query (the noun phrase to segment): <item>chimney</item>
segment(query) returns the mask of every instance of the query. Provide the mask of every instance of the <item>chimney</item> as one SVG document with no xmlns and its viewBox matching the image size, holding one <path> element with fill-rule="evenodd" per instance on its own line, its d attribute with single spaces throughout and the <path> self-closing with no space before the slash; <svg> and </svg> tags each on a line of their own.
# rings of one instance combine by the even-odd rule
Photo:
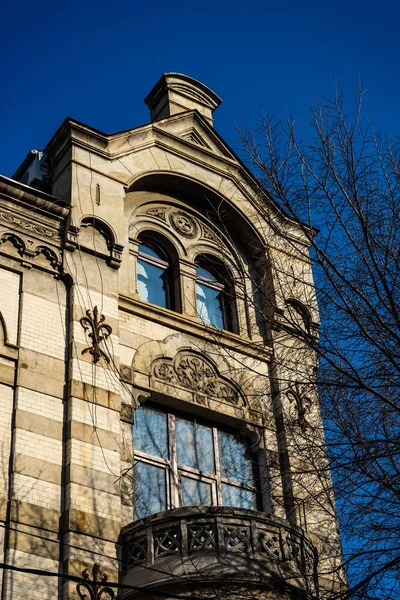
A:
<svg viewBox="0 0 400 600">
<path fill-rule="evenodd" d="M 185 75 L 177 73 L 165 73 L 147 96 L 144 101 L 150 110 L 152 122 L 184 112 L 196 109 L 213 125 L 213 113 L 218 107 L 222 101 L 213 91 L 199 81 Z"/>
</svg>

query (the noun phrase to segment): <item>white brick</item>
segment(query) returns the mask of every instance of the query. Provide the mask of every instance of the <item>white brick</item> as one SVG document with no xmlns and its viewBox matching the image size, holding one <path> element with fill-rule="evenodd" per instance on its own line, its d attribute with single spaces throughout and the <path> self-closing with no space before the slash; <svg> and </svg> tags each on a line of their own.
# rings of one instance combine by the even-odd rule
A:
<svg viewBox="0 0 400 600">
<path fill-rule="evenodd" d="M 119 495 L 114 495 L 83 486 L 71 482 L 67 487 L 67 495 L 69 499 L 69 508 L 81 510 L 112 520 L 119 520 L 120 510 L 120 499 Z"/>
<path fill-rule="evenodd" d="M 117 479 L 119 475 L 120 465 L 120 456 L 119 452 L 115 452 L 107 449 L 102 448 L 79 440 L 73 439 L 67 442 L 67 452 L 68 458 L 71 464 L 75 464 L 113 475 Z M 95 438 L 95 433 L 92 434 Z"/>
<path fill-rule="evenodd" d="M 15 473 L 13 479 L 12 497 L 17 499 L 26 502 L 50 509 L 58 511 L 60 510 L 61 495 L 61 488 L 59 485 L 40 480 L 35 478 Z"/>
<path fill-rule="evenodd" d="M 95 386 L 101 387 L 115 393 L 119 393 L 120 385 L 118 373 L 111 364 L 109 368 L 105 368 L 101 366 L 95 365 L 93 363 L 84 361 L 75 358 L 72 360 L 71 377 L 76 380 Z"/>
<path fill-rule="evenodd" d="M 53 463 L 58 465 L 62 465 L 62 442 L 21 429 L 17 429 L 15 435 L 15 445 L 14 452 Z"/>
<path fill-rule="evenodd" d="M 60 422 L 63 422 L 63 403 L 61 399 L 24 388 L 18 388 L 17 407 L 22 410 L 47 417 Z"/>
<path fill-rule="evenodd" d="M 95 425 L 100 428 L 106 430 L 119 434 L 120 432 L 120 412 L 112 410 L 77 398 L 73 398 L 70 403 L 68 411 L 68 419 L 72 419 L 92 426 Z"/>
<path fill-rule="evenodd" d="M 65 325 L 64 321 L 65 313 L 65 309 L 60 305 L 40 297 L 25 292 L 23 298 L 21 337 L 21 346 L 63 360 L 65 359 Z"/>
</svg>

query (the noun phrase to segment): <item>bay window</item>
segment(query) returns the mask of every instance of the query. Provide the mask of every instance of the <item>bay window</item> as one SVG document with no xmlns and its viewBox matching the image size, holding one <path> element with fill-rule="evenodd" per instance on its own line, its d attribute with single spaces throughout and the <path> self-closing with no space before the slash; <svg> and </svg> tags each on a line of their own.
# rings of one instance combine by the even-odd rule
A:
<svg viewBox="0 0 400 600">
<path fill-rule="evenodd" d="M 255 459 L 245 439 L 241 439 L 233 432 L 205 423 L 200 423 L 195 419 L 164 412 L 154 407 L 142 407 L 136 410 L 134 432 L 135 478 L 134 502 L 136 519 L 161 511 L 181 506 L 220 505 L 256 509 L 258 502 L 256 483 Z"/>
</svg>

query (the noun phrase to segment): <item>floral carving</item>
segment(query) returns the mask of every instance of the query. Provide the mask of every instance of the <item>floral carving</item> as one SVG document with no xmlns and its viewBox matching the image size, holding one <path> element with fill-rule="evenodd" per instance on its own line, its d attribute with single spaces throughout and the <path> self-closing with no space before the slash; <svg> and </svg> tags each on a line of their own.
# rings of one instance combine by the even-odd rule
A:
<svg viewBox="0 0 400 600">
<path fill-rule="evenodd" d="M 311 410 L 312 401 L 308 394 L 309 390 L 306 386 L 302 386 L 296 383 L 287 391 L 286 395 L 288 399 L 293 405 L 297 416 L 293 421 L 293 425 L 299 427 L 304 433 L 310 425 L 306 418 L 307 413 Z"/>
<path fill-rule="evenodd" d="M 59 235 L 54 231 L 33 223 L 32 222 L 5 212 L 0 212 L 0 220 L 11 224 L 19 226 L 23 228 L 34 232 L 41 235 L 58 239 Z"/>
<path fill-rule="evenodd" d="M 198 226 L 196 220 L 190 216 L 181 211 L 177 211 L 170 215 L 171 224 L 176 231 L 187 237 L 191 238 L 196 236 L 198 231 Z"/>
<path fill-rule="evenodd" d="M 203 238 L 211 241 L 218 244 L 219 243 L 220 245 L 221 241 L 218 237 L 209 227 L 203 226 Z"/>
<path fill-rule="evenodd" d="M 155 378 L 170 385 L 176 385 L 204 395 L 218 398 L 224 402 L 240 406 L 246 405 L 240 392 L 232 382 L 221 377 L 216 368 L 209 360 L 202 356 L 193 353 L 181 352 L 176 357 L 174 361 L 167 359 L 157 360 L 153 367 L 153 374 Z"/>
<path fill-rule="evenodd" d="M 146 210 L 143 214 L 148 216 L 163 220 L 165 221 L 166 219 L 166 208 L 158 207 L 157 207 Z"/>
</svg>

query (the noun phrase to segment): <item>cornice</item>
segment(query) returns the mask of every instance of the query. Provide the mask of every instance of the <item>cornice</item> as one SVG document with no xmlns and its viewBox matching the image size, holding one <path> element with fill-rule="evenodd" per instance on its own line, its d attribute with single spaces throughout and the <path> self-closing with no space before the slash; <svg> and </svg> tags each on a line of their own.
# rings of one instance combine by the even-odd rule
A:
<svg viewBox="0 0 400 600">
<path fill-rule="evenodd" d="M 60 221 L 66 218 L 69 213 L 69 208 L 61 201 L 46 193 L 21 183 L 0 175 L 0 193 L 5 199 L 18 204 L 28 210 L 38 212 L 46 217 Z"/>
</svg>

